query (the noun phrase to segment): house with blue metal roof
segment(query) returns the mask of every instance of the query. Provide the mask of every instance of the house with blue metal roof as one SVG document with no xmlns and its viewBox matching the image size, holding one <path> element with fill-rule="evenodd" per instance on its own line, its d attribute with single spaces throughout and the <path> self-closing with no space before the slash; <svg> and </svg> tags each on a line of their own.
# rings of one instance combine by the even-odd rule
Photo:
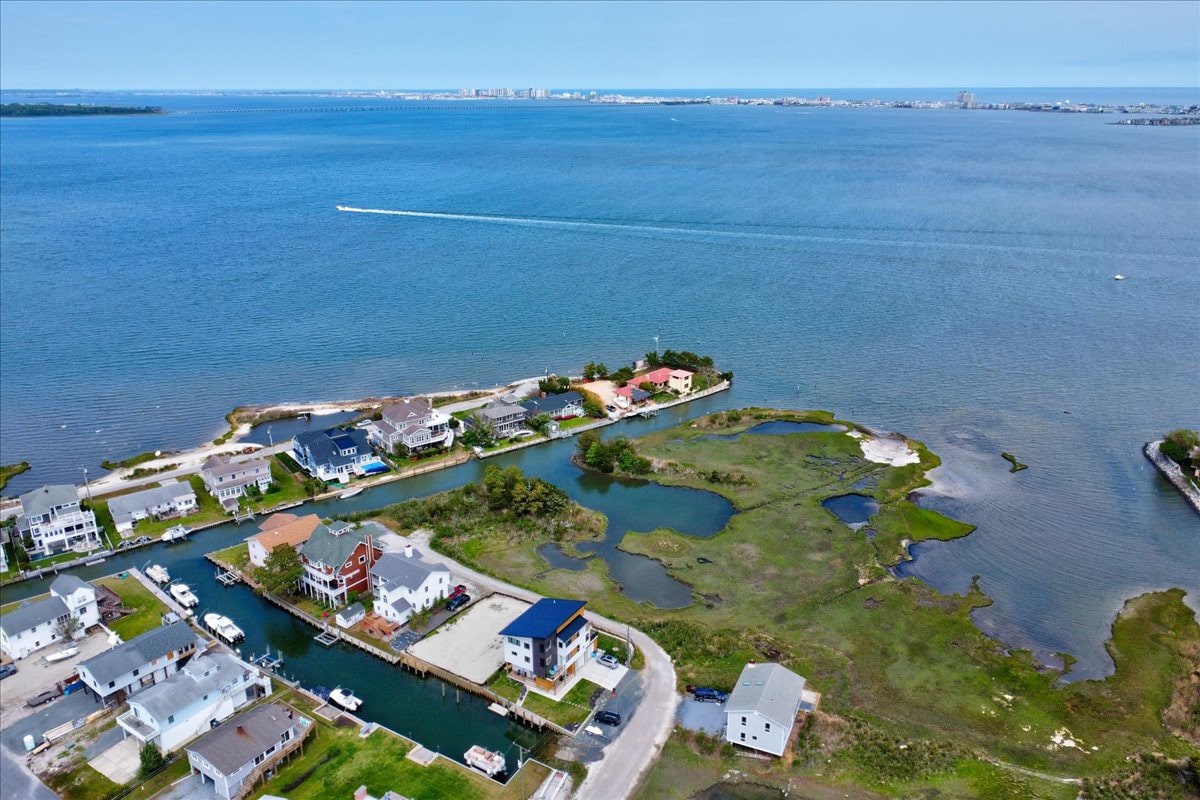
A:
<svg viewBox="0 0 1200 800">
<path fill-rule="evenodd" d="M 596 649 L 596 636 L 591 624 L 584 615 L 585 601 L 551 598 L 544 598 L 532 606 L 500 632 L 506 663 L 512 677 L 533 683 L 542 689 L 554 693 L 583 667 Z"/>
<path fill-rule="evenodd" d="M 348 483 L 353 477 L 387 471 L 387 467 L 374 453 L 369 443 L 367 433 L 359 428 L 330 428 L 325 430 L 305 432 L 294 436 L 292 454 L 298 464 L 311 475 L 327 482 Z"/>
</svg>

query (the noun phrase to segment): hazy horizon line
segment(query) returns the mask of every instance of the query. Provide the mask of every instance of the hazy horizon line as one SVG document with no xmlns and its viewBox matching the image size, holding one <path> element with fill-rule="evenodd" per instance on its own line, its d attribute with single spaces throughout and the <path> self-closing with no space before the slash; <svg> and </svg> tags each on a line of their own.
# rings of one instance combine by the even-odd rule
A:
<svg viewBox="0 0 1200 800">
<path fill-rule="evenodd" d="M 1068 85 L 964 85 L 952 84 L 937 86 L 869 86 L 865 85 L 825 86 L 760 86 L 620 87 L 593 85 L 582 87 L 561 87 L 544 84 L 517 84 L 490 83 L 468 86 L 436 87 L 182 87 L 121 87 L 87 88 L 75 86 L 61 87 L 0 87 L 2 92 L 294 92 L 309 91 L 332 92 L 363 91 L 380 92 L 454 92 L 466 88 L 476 89 L 491 88 L 541 88 L 560 91 L 672 91 L 685 92 L 708 91 L 791 91 L 799 89 L 846 90 L 938 90 L 969 91 L 987 89 L 1190 89 L 1200 91 L 1200 84 L 1186 85 L 1159 84 L 1155 85 L 1082 84 Z"/>
</svg>

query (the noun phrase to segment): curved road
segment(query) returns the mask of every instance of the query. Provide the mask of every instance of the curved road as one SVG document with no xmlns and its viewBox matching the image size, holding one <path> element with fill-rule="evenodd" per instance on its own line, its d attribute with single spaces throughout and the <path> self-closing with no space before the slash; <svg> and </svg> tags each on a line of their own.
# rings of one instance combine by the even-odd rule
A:
<svg viewBox="0 0 1200 800">
<path fill-rule="evenodd" d="M 671 657 L 647 635 L 640 631 L 593 613 L 590 617 L 613 630 L 628 628 L 634 645 L 644 653 L 645 663 L 642 676 L 644 691 L 643 699 L 618 736 L 605 746 L 600 759 L 588 765 L 588 776 L 575 792 L 577 800 L 624 800 L 629 797 L 653 762 L 672 731 L 680 697 L 676 692 L 676 675 Z M 443 562 L 455 573 L 483 587 L 532 602 L 542 599 L 541 595 L 479 572 L 432 550 L 428 532 L 420 529 L 409 537 L 419 549 Z"/>
</svg>

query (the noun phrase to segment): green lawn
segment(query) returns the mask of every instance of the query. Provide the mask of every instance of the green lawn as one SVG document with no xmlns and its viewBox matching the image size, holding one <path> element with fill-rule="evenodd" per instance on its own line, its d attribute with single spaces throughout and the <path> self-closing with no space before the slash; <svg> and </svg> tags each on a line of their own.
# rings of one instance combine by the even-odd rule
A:
<svg viewBox="0 0 1200 800">
<path fill-rule="evenodd" d="M 424 800 L 523 800 L 535 790 L 548 773 L 545 768 L 535 764 L 529 764 L 505 786 L 499 786 L 466 768 L 439 760 L 427 768 L 404 758 L 412 744 L 380 729 L 364 739 L 359 737 L 357 727 L 337 728 L 317 717 L 317 729 L 304 748 L 303 754 L 286 765 L 266 784 L 251 794 L 254 798 L 267 794 L 286 797 L 290 800 L 322 800 L 326 798 L 350 798 L 359 786 L 365 785 L 370 793 L 378 797 L 389 791 Z"/>
<path fill-rule="evenodd" d="M 614 656 L 624 664 L 628 653 L 628 644 L 623 640 L 604 633 L 599 633 L 597 639 L 598 649 Z M 641 670 L 645 665 L 644 655 L 640 650 L 636 650 L 630 666 L 633 670 Z"/>
<path fill-rule="evenodd" d="M 557 702 L 532 691 L 527 693 L 523 707 L 559 725 L 566 726 L 583 722 L 591 713 L 589 702 L 591 696 L 600 686 L 582 679 Z"/>
<path fill-rule="evenodd" d="M 135 523 L 132 531 L 125 533 L 123 538 L 130 539 L 145 535 L 155 539 L 168 529 L 181 524 L 190 527 L 194 527 L 227 520 L 229 516 L 221 507 L 216 499 L 208 493 L 199 475 L 192 475 L 178 480 L 186 480 L 191 486 L 197 498 L 198 511 L 185 517 L 162 520 L 144 519 Z M 97 500 L 94 505 L 98 521 L 111 531 L 116 532 L 107 501 L 128 491 L 105 496 L 104 500 Z M 138 491 L 162 484 L 148 484 L 137 488 Z"/>
<path fill-rule="evenodd" d="M 269 490 L 260 496 L 252 498 L 243 496 L 240 506 L 254 510 L 257 513 L 284 504 L 307 500 L 309 496 L 303 485 L 304 473 L 292 473 L 277 455 L 270 462 L 272 481 Z"/>
<path fill-rule="evenodd" d="M 559 426 L 560 430 L 569 430 L 598 422 L 598 420 L 587 416 L 581 416 L 559 421 Z"/>
<path fill-rule="evenodd" d="M 521 684 L 508 676 L 504 668 L 500 668 L 485 685 L 498 695 L 506 699 L 514 702 L 518 699 L 523 688 Z"/>
<path fill-rule="evenodd" d="M 120 618 L 109 625 L 125 641 L 161 625 L 161 616 L 170 609 L 150 592 L 148 588 L 132 577 L 121 578 L 116 576 L 111 576 L 94 580 L 94 583 L 105 586 L 114 591 L 121 599 L 124 606 L 133 610 L 133 613 Z"/>
<path fill-rule="evenodd" d="M 248 543 L 243 542 L 228 548 L 209 554 L 232 566 L 239 571 L 245 574 L 249 574 L 251 568 L 248 549 Z"/>
</svg>

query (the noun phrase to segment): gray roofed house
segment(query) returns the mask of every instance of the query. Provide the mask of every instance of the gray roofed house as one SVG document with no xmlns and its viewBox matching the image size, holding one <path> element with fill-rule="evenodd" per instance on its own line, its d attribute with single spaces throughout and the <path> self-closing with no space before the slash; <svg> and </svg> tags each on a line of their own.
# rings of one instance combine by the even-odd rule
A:
<svg viewBox="0 0 1200 800">
<path fill-rule="evenodd" d="M 51 583 L 50 590 L 52 593 L 61 597 L 68 595 L 80 589 L 90 590 L 94 591 L 94 587 L 89 583 L 70 573 L 62 573 Z"/>
<path fill-rule="evenodd" d="M 532 398 L 519 404 L 525 410 L 527 419 L 543 412 L 556 419 L 579 416 L 583 416 L 583 397 L 581 393 L 572 390 L 564 393 L 547 395 L 543 398 Z"/>
<path fill-rule="evenodd" d="M 776 755 L 783 755 L 798 713 L 803 709 L 805 679 L 777 663 L 752 664 L 744 668 L 733 691 L 725 704 L 726 724 L 726 739 L 734 743 Z"/>
<path fill-rule="evenodd" d="M 311 722 L 289 707 L 277 702 L 256 707 L 237 716 L 202 737 L 187 747 L 190 766 L 201 774 L 205 780 L 211 780 L 219 797 L 230 798 L 237 794 L 245 781 L 256 768 L 264 769 L 278 759 L 288 747 L 311 727 Z"/>
<path fill-rule="evenodd" d="M 15 637 L 23 632 L 32 630 L 46 623 L 53 623 L 68 615 L 69 611 L 66 605 L 60 597 L 55 596 L 26 604 L 0 617 L 0 629 L 6 637 Z"/>
<path fill-rule="evenodd" d="M 118 532 L 124 532 L 132 529 L 137 521 L 151 516 L 160 517 L 171 516 L 177 514 L 181 516 L 191 513 L 198 508 L 196 496 L 189 483 L 171 481 L 157 487 L 116 497 L 109 501 L 109 509 Z"/>
<path fill-rule="evenodd" d="M 16 520 L 17 535 L 30 537 L 33 541 L 30 551 L 37 554 L 49 555 L 70 550 L 83 551 L 101 547 L 98 529 L 93 511 L 81 509 L 77 487 L 65 484 L 43 486 L 20 496 L 21 513 Z"/>
<path fill-rule="evenodd" d="M 523 407 L 498 401 L 493 401 L 475 413 L 490 422 L 497 437 L 507 437 L 523 428 L 526 415 L 526 411 Z"/>
<path fill-rule="evenodd" d="M 20 502 L 23 514 L 27 517 L 36 517 L 46 515 L 59 508 L 78 505 L 80 501 L 77 487 L 73 485 L 47 485 L 20 495 Z"/>
<path fill-rule="evenodd" d="M 448 596 L 450 584 L 450 572 L 443 564 L 427 564 L 420 560 L 420 553 L 408 545 L 402 553 L 384 553 L 370 571 L 371 591 L 376 599 L 375 612 L 389 621 L 399 624 L 405 624 L 416 609 L 429 608 Z"/>
<path fill-rule="evenodd" d="M 453 442 L 453 434 L 449 428 L 450 416 L 434 408 L 427 398 L 409 398 L 389 405 L 383 408 L 380 419 L 370 423 L 367 428 L 369 438 L 381 448 L 391 451 L 402 445 L 410 454 L 431 447 L 444 446 Z"/>
<path fill-rule="evenodd" d="M 259 456 L 253 456 L 240 460 L 234 460 L 227 456 L 212 456 L 206 460 L 202 466 L 200 475 L 207 489 L 221 504 L 228 511 L 236 510 L 238 506 L 238 498 L 244 494 L 247 486 L 254 484 L 262 491 L 267 491 L 271 482 L 270 460 Z"/>
<path fill-rule="evenodd" d="M 122 692 L 129 695 L 168 677 L 178 670 L 178 662 L 191 656 L 198 646 L 198 637 L 185 622 L 180 621 L 153 629 L 78 664 L 80 679 L 100 698 L 107 699 Z"/>
<path fill-rule="evenodd" d="M 60 622 L 70 615 L 79 622 L 70 638 L 81 639 L 87 630 L 100 622 L 96 588 L 72 574 L 61 574 L 52 582 L 49 597 L 22 606 L 0 617 L 0 649 L 14 659 L 24 658 L 37 650 L 55 643 L 69 644 L 69 640 L 63 637 Z"/>
</svg>

